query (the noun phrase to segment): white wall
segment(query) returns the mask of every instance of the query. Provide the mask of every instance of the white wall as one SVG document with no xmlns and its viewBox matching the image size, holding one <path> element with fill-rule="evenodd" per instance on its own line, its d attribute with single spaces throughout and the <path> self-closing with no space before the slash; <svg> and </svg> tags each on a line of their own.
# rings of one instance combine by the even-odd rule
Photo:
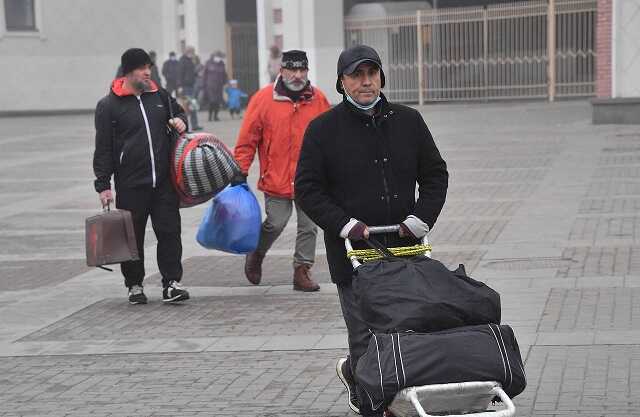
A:
<svg viewBox="0 0 640 417">
<path fill-rule="evenodd" d="M 259 72 L 259 85 L 264 86 L 270 83 L 270 77 L 268 69 L 268 63 L 270 54 L 269 49 L 273 42 L 273 10 L 274 6 L 272 0 L 256 0 L 257 22 L 258 46 Z"/>
<path fill-rule="evenodd" d="M 222 51 L 226 53 L 226 29 L 225 6 L 225 0 L 190 0 L 194 3 L 193 8 L 186 11 L 187 24 L 187 30 L 191 29 L 188 25 L 192 25 L 192 32 L 188 38 L 191 39 L 191 43 L 187 40 L 187 45 L 191 44 L 196 47 L 196 51 L 203 63 L 209 58 L 212 53 L 218 50 Z M 189 1 L 185 1 L 186 6 Z"/>
<path fill-rule="evenodd" d="M 343 98 L 335 91 L 336 65 L 339 54 L 343 50 L 344 40 L 343 0 L 282 0 L 283 6 L 283 44 L 284 50 L 293 49 L 300 49 L 306 51 L 309 59 L 309 77 L 313 84 L 320 88 L 332 103 L 337 103 Z"/>
<path fill-rule="evenodd" d="M 640 97 L 640 0 L 614 0 L 613 21 L 613 79 L 613 91 L 614 97 Z"/>
<path fill-rule="evenodd" d="M 87 2 L 68 0 L 36 0 L 38 33 L 24 35 L 5 32 L 4 2 L 0 2 L 0 97 L 0 112 L 15 111 L 89 109 L 95 108 L 96 102 L 106 93 L 118 67 L 121 53 L 130 46 L 158 50 L 160 63 L 164 58 L 160 51 L 168 52 L 162 22 L 166 20 L 166 8 L 160 7 L 158 0 L 94 0 Z"/>
</svg>

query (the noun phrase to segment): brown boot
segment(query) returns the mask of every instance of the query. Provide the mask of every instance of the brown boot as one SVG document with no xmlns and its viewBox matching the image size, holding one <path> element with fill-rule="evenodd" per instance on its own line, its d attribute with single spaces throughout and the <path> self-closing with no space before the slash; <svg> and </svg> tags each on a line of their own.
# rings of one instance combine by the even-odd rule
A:
<svg viewBox="0 0 640 417">
<path fill-rule="evenodd" d="M 310 292 L 318 291 L 320 287 L 317 283 L 313 281 L 311 277 L 310 266 L 308 265 L 299 265 L 294 267 L 293 289 L 297 291 Z"/>
<path fill-rule="evenodd" d="M 262 263 L 266 254 L 259 252 L 255 251 L 246 255 L 245 264 L 244 268 L 246 277 L 251 284 L 257 285 L 261 282 L 262 272 Z"/>
</svg>

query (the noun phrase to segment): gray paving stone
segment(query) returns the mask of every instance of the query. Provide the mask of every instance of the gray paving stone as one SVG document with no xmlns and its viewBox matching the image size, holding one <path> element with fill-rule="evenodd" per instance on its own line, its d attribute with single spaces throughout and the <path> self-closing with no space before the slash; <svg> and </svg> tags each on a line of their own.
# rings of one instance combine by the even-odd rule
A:
<svg viewBox="0 0 640 417">
<path fill-rule="evenodd" d="M 598 198 L 582 199 L 579 212 L 581 214 L 598 214 L 629 213 L 627 214 L 636 213 L 640 210 L 640 198 L 614 197 L 610 198 Z"/>
<path fill-rule="evenodd" d="M 590 330 L 640 330 L 640 289 L 634 288 L 592 288 L 568 289 L 552 288 L 543 314 L 540 321 L 539 331 L 543 332 L 554 331 L 560 332 Z"/>
<path fill-rule="evenodd" d="M 72 133 L 59 127 L 59 118 L 2 119 L 0 168 L 0 297 L 4 322 L 0 330 L 0 352 L 16 356 L 0 358 L 0 415 L 147 416 L 348 416 L 345 394 L 334 373 L 335 360 L 346 352 L 346 337 L 334 286 L 329 285 L 322 240 L 318 238 L 319 261 L 313 271 L 324 286 L 319 294 L 303 295 L 291 292 L 291 253 L 295 238 L 295 224 L 288 226 L 265 265 L 265 282 L 259 287 L 249 286 L 242 274 L 243 258 L 208 252 L 196 246 L 193 237 L 205 206 L 183 210 L 186 284 L 193 287 L 193 300 L 183 306 L 162 306 L 158 300 L 158 274 L 146 278 L 151 304 L 132 310 L 126 303 L 117 274 L 75 272 L 73 261 L 83 259 L 82 219 L 96 210 L 96 196 L 91 187 L 92 120 L 89 116 L 62 118 L 76 127 Z M 634 292 L 640 287 L 637 214 L 640 203 L 640 130 L 632 126 L 591 126 L 589 102 L 551 103 L 430 106 L 421 109 L 450 168 L 450 187 L 446 205 L 431 237 L 436 257 L 452 268 L 463 262 L 474 277 L 487 282 L 502 293 L 504 321 L 513 325 L 528 363 L 529 388 L 515 400 L 520 416 L 639 416 L 638 337 Z M 226 120 L 205 126 L 233 147 L 240 122 Z M 66 159 L 43 167 L 41 162 L 46 148 Z M 153 233 L 149 233 L 148 264 L 154 264 Z M 257 162 L 250 170 L 250 185 L 255 185 Z M 300 351 L 259 351 L 265 347 Z M 19 289 L 5 288 L 20 279 Z M 556 297 L 565 290 L 565 302 Z M 67 272 L 55 276 L 56 267 Z"/>
<path fill-rule="evenodd" d="M 343 332 L 344 326 L 337 295 L 301 294 L 292 292 L 288 295 L 278 295 L 203 297 L 195 297 L 187 303 L 172 305 L 158 303 L 131 306 L 124 299 L 106 299 L 93 304 L 78 312 L 20 340 L 25 341 L 100 340 L 110 339 L 127 341 L 149 336 L 157 338 L 171 338 L 178 328 L 181 337 L 261 336 L 282 335 L 310 335 Z"/>
<path fill-rule="evenodd" d="M 616 276 L 635 275 L 640 274 L 640 246 L 592 246 L 590 247 L 569 247 L 564 250 L 562 254 L 562 259 L 571 259 L 571 262 L 559 267 L 556 276 L 563 277 L 604 276 Z"/>
<path fill-rule="evenodd" d="M 84 260 L 66 260 L 42 260 L 26 261 L 0 262 L 0 291 L 12 291 L 39 288 L 40 287 L 56 285 L 89 270 Z"/>
<path fill-rule="evenodd" d="M 640 380 L 637 376 L 640 365 L 640 350 L 638 346 L 622 347 L 618 346 L 578 347 L 544 347 L 534 346 L 525 364 L 529 385 L 523 396 L 518 397 L 521 410 L 529 410 L 528 415 L 534 416 L 551 415 L 600 416 L 620 415 L 640 416 L 640 398 L 638 394 Z"/>
</svg>

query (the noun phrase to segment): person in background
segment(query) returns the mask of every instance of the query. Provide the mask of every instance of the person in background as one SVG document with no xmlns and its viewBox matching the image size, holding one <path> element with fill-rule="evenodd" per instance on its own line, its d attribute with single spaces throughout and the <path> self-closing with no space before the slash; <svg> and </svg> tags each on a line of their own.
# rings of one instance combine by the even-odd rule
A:
<svg viewBox="0 0 640 417">
<path fill-rule="evenodd" d="M 317 291 L 321 287 L 312 280 L 310 270 L 315 261 L 317 227 L 294 201 L 293 184 L 296 166 L 305 129 L 311 120 L 329 109 L 329 104 L 324 94 L 308 81 L 308 60 L 305 51 L 293 50 L 282 53 L 280 74 L 274 83 L 264 87 L 254 94 L 249 103 L 238 137 L 234 153 L 242 172 L 246 177 L 257 150 L 260 163 L 260 177 L 257 187 L 265 193 L 265 204 L 266 218 L 263 222 L 257 249 L 245 258 L 245 275 L 254 286 L 260 283 L 262 276 L 262 264 L 267 252 L 286 227 L 295 204 L 297 215 L 297 230 L 293 266 L 293 289 L 299 291 Z"/>
<path fill-rule="evenodd" d="M 155 51 L 151 50 L 148 53 L 152 63 L 151 70 L 151 79 L 158 87 L 162 87 L 162 83 L 157 66 L 156 61 L 157 56 Z"/>
<path fill-rule="evenodd" d="M 111 188 L 111 177 L 114 177 L 116 207 L 131 212 L 140 260 L 121 263 L 121 269 L 128 292 L 128 301 L 132 304 L 147 304 L 147 299 L 142 285 L 145 274 L 144 261 L 144 239 L 146 226 L 149 216 L 157 239 L 157 260 L 162 279 L 162 297 L 164 302 L 175 302 L 189 299 L 189 294 L 180 284 L 183 273 L 182 263 L 181 222 L 179 210 L 179 200 L 170 181 L 170 166 L 171 144 L 168 125 L 180 132 L 185 131 L 187 119 L 183 110 L 170 95 L 151 80 L 152 60 L 143 49 L 133 48 L 124 52 L 121 58 L 121 65 L 124 76 L 113 80 L 110 93 L 98 102 L 95 113 L 95 149 L 93 159 L 94 187 L 104 208 L 114 200 Z M 169 104 L 174 108 L 174 118 L 170 117 Z"/>
<path fill-rule="evenodd" d="M 165 86 L 170 95 L 174 95 L 178 87 L 179 65 L 175 52 L 169 52 L 169 57 L 163 64 L 161 71 L 166 83 Z"/>
<path fill-rule="evenodd" d="M 178 82 L 178 87 L 182 89 L 183 94 L 191 98 L 194 98 L 195 86 L 197 74 L 196 71 L 195 50 L 192 46 L 188 46 L 179 61 Z M 198 111 L 192 111 L 190 115 L 190 123 L 192 131 L 202 130 L 198 122 Z"/>
<path fill-rule="evenodd" d="M 224 61 L 224 54 L 220 51 L 215 51 L 206 63 L 204 71 L 204 84 L 206 101 L 209 109 L 208 121 L 219 121 L 218 114 L 221 106 L 224 102 L 223 95 L 223 89 L 228 80 L 227 74 Z"/>
<path fill-rule="evenodd" d="M 238 88 L 238 81 L 234 79 L 229 81 L 229 86 L 225 87 L 225 92 L 227 96 L 227 106 L 230 113 L 231 118 L 234 119 L 236 114 L 241 118 L 242 100 L 243 98 L 247 98 L 249 96 L 244 92 Z"/>
<path fill-rule="evenodd" d="M 176 92 L 176 100 L 184 110 L 186 116 L 188 120 L 191 118 L 191 113 L 199 111 L 199 105 L 197 101 L 194 97 L 184 94 L 183 88 L 179 88 Z"/>
<path fill-rule="evenodd" d="M 204 70 L 205 66 L 202 64 L 199 56 L 195 54 L 194 59 L 196 75 L 196 81 L 195 81 L 193 97 L 198 102 L 198 108 L 202 108 L 203 99 L 204 93 Z"/>
</svg>

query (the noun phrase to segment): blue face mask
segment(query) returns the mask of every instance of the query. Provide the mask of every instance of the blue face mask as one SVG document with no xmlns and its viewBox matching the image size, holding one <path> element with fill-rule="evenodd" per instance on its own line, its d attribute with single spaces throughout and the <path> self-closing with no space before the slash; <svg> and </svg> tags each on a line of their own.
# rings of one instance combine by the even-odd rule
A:
<svg viewBox="0 0 640 417">
<path fill-rule="evenodd" d="M 347 92 L 343 84 L 343 90 L 348 102 L 360 110 L 364 111 L 368 111 L 374 108 L 375 106 L 381 99 L 380 95 L 377 96 L 375 100 L 371 103 L 367 105 L 363 105 L 359 103 L 356 102 Z"/>
</svg>

